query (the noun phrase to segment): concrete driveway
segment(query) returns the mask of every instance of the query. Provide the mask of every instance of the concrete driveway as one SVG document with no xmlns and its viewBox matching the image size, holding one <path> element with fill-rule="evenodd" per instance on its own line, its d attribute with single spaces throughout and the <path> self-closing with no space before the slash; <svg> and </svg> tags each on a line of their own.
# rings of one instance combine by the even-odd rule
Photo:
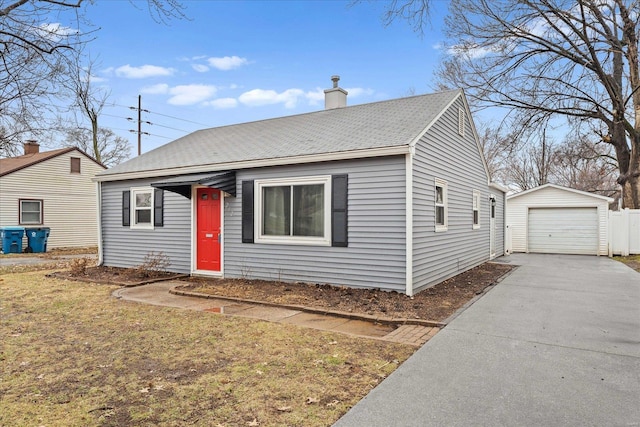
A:
<svg viewBox="0 0 640 427">
<path fill-rule="evenodd" d="M 464 312 L 433 338 L 334 425 L 339 427 L 354 426 L 621 426 L 640 425 L 640 274 L 619 262 L 603 257 L 524 254 L 516 254 L 500 259 L 521 266 Z"/>
</svg>

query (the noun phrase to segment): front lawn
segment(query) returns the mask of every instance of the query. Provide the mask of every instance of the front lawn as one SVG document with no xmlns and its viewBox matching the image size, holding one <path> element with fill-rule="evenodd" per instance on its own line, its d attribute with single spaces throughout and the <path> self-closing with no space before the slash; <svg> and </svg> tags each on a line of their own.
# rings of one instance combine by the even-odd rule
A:
<svg viewBox="0 0 640 427">
<path fill-rule="evenodd" d="M 292 326 L 201 312 L 135 304 L 116 300 L 110 296 L 115 287 L 48 278 L 38 271 L 7 272 L 0 279 L 0 425 L 25 426 L 157 426 L 201 425 L 205 426 L 329 426 L 415 351 L 414 347 L 358 338 Z"/>
</svg>

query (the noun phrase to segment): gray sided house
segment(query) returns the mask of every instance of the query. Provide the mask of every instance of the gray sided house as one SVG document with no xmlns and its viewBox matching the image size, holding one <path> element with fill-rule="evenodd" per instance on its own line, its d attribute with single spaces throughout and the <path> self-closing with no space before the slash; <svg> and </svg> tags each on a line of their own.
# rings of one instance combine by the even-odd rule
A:
<svg viewBox="0 0 640 427">
<path fill-rule="evenodd" d="M 100 260 L 103 265 L 129 267 L 140 264 L 150 251 L 163 252 L 170 259 L 172 271 L 213 277 L 248 278 L 341 285 L 392 290 L 410 295 L 504 253 L 505 192 L 498 186 L 489 183 L 487 170 L 464 94 L 459 90 L 346 107 L 346 91 L 336 86 L 326 91 L 328 110 L 198 131 L 99 174 Z"/>
</svg>

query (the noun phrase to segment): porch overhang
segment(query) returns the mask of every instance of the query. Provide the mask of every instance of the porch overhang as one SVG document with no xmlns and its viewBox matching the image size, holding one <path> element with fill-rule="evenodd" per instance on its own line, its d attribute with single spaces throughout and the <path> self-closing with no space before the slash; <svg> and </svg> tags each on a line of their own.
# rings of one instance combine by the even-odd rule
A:
<svg viewBox="0 0 640 427">
<path fill-rule="evenodd" d="M 153 187 L 177 193 L 187 198 L 191 198 L 192 185 L 200 185 L 218 189 L 236 198 L 236 176 L 235 171 L 223 171 L 225 172 L 205 173 L 182 175 L 167 178 L 149 184 Z"/>
</svg>

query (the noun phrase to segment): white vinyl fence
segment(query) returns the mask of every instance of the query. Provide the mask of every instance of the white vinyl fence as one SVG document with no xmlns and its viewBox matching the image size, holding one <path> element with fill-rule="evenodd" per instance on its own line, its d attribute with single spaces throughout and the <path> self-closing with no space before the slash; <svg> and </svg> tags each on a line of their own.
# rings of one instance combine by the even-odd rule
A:
<svg viewBox="0 0 640 427">
<path fill-rule="evenodd" d="M 619 211 L 609 211 L 609 256 L 616 255 L 627 256 L 633 254 L 640 254 L 640 210 L 635 210 L 626 209 Z"/>
</svg>

